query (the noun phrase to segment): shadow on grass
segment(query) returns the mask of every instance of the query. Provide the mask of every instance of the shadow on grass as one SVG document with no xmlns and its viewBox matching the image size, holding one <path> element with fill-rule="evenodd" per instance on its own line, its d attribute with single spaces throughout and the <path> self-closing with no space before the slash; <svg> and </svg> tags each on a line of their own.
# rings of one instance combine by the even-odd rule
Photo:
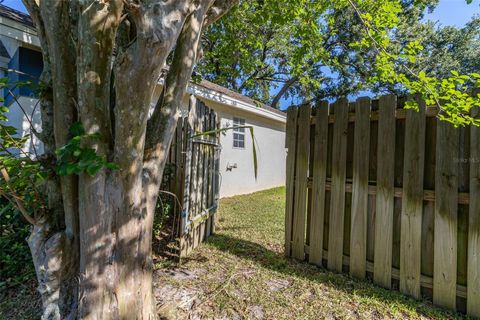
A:
<svg viewBox="0 0 480 320">
<path fill-rule="evenodd" d="M 275 252 L 259 244 L 246 240 L 229 236 L 224 234 L 215 234 L 210 237 L 207 242 L 223 252 L 227 252 L 241 258 L 252 261 L 260 266 L 291 277 L 300 278 L 318 283 L 323 283 L 338 290 L 359 296 L 388 304 L 403 305 L 406 309 L 414 310 L 420 315 L 430 318 L 465 318 L 465 316 L 452 311 L 438 308 L 428 301 L 417 301 L 396 291 L 388 290 L 378 287 L 366 280 L 356 280 L 344 274 L 337 274 L 316 266 L 285 257 L 283 253 Z"/>
</svg>

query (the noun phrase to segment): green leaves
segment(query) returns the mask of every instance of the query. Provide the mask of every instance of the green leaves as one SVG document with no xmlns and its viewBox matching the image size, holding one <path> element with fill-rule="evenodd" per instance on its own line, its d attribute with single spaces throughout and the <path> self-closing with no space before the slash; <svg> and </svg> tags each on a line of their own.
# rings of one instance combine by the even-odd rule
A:
<svg viewBox="0 0 480 320">
<path fill-rule="evenodd" d="M 408 42 L 397 52 L 391 50 L 391 35 L 375 26 L 365 20 L 366 15 L 363 11 L 368 10 L 364 5 L 367 1 L 361 3 L 357 10 L 360 19 L 363 19 L 368 37 L 358 45 L 376 48 L 378 52 L 375 64 L 375 72 L 370 78 L 370 83 L 381 82 L 397 86 L 401 85 L 409 94 L 419 93 L 428 105 L 436 105 L 440 110 L 439 119 L 452 123 L 455 126 L 478 125 L 479 121 L 470 115 L 471 107 L 480 105 L 479 97 L 472 97 L 469 92 L 474 88 L 479 86 L 478 77 L 474 74 L 461 74 L 455 70 L 450 70 L 451 76 L 436 77 L 430 73 L 428 75 L 426 70 L 430 69 L 429 65 L 419 70 L 412 69 L 411 64 L 416 62 L 424 47 L 418 40 Z M 413 101 L 407 101 L 405 108 L 418 109 L 418 105 Z M 392 27 L 385 18 L 389 15 L 387 14 L 380 18 L 384 27 Z M 431 65 L 437 65 L 439 61 L 430 61 Z M 348 0 L 354 6 L 354 2 Z"/>
<path fill-rule="evenodd" d="M 413 100 L 407 100 L 405 103 L 405 109 L 412 109 L 418 111 L 419 106 L 417 102 Z"/>
<path fill-rule="evenodd" d="M 56 150 L 57 158 L 57 166 L 56 170 L 58 174 L 62 176 L 74 174 L 80 174 L 84 172 L 91 176 L 95 175 L 103 168 L 113 170 L 117 170 L 118 166 L 115 164 L 107 161 L 105 157 L 99 156 L 94 147 L 86 147 L 87 144 L 92 144 L 99 139 L 99 135 L 95 133 L 93 134 L 86 134 L 84 129 L 80 122 L 76 122 L 70 127 L 70 132 L 73 136 L 66 145 Z"/>
<path fill-rule="evenodd" d="M 20 136 L 15 127 L 7 125 L 8 118 L 6 114 L 10 109 L 5 106 L 0 106 L 0 192 L 0 201 L 8 204 L 18 217 L 23 216 L 29 223 L 35 223 L 34 217 L 45 210 L 46 206 L 44 199 L 40 194 L 39 190 L 48 174 L 39 162 L 26 150 L 25 145 L 29 138 L 29 135 Z M 0 86 L 6 84 L 0 78 Z"/>
<path fill-rule="evenodd" d="M 479 37 L 480 18 L 474 19 L 463 28 L 439 27 L 432 23 L 422 22 L 422 12 L 437 5 L 435 0 L 404 1 L 400 0 L 339 0 L 335 1 L 305 0 L 253 0 L 241 2 L 238 7 L 207 31 L 205 35 L 205 58 L 199 63 L 198 71 L 208 79 L 266 103 L 276 101 L 273 96 L 285 88 L 283 99 L 307 100 L 317 98 L 327 98 L 356 93 L 360 90 L 371 90 L 375 92 L 392 91 L 400 95 L 419 93 L 431 104 L 440 104 L 445 118 L 457 123 L 474 122 L 468 116 L 471 103 L 464 94 L 475 87 L 480 87 L 480 78 L 477 73 L 480 65 L 477 58 L 480 46 Z"/>
<path fill-rule="evenodd" d="M 74 137 L 78 137 L 83 136 L 85 135 L 85 131 L 81 123 L 80 122 L 76 122 L 72 124 L 72 125 L 69 129 L 70 134 Z"/>
</svg>

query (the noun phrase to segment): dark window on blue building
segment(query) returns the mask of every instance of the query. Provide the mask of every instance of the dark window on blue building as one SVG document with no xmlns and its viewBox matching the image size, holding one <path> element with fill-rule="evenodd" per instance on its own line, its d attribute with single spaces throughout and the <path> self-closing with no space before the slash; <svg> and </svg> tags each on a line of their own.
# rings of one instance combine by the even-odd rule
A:
<svg viewBox="0 0 480 320">
<path fill-rule="evenodd" d="M 23 47 L 19 47 L 9 63 L 9 69 L 20 71 L 20 73 L 14 72 L 8 72 L 9 83 L 12 83 L 11 90 L 15 96 L 37 97 L 36 92 L 29 86 L 15 86 L 15 83 L 29 81 L 33 84 L 38 84 L 38 80 L 43 69 L 43 61 L 41 52 Z M 13 98 L 11 94 L 6 89 L 4 93 L 5 97 L 5 104 L 8 105 L 12 102 Z"/>
</svg>

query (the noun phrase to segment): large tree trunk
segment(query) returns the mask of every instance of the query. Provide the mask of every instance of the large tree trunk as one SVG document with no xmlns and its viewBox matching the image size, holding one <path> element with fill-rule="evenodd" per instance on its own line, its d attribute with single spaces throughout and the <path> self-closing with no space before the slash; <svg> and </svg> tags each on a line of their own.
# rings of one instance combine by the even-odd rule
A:
<svg viewBox="0 0 480 320">
<path fill-rule="evenodd" d="M 71 0 L 23 0 L 36 24 L 43 52 L 45 69 L 42 82 L 48 89 L 42 97 L 42 123 L 46 155 L 44 161 L 54 167 L 56 159 L 55 149 L 65 145 L 71 138 L 69 128 L 74 122 L 80 122 L 87 134 L 96 134 L 99 138 L 82 140 L 82 147 L 94 149 L 96 154 L 117 165 L 117 170 L 102 168 L 93 177 L 86 172 L 58 177 L 52 173 L 46 184 L 48 203 L 48 213 L 38 219 L 29 241 L 44 306 L 43 319 L 157 319 L 157 314 L 153 292 L 151 247 L 154 212 L 167 155 L 178 117 L 178 111 L 197 57 L 202 29 L 219 18 L 235 4 L 236 0 Z M 174 48 L 173 62 L 165 84 L 165 93 L 149 119 L 151 100 L 162 69 Z"/>
</svg>

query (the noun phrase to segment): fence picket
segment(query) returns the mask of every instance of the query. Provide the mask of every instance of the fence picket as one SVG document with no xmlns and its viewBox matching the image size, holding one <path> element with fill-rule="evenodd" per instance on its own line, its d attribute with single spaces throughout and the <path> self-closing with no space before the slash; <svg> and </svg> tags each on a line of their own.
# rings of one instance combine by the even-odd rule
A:
<svg viewBox="0 0 480 320">
<path fill-rule="evenodd" d="M 307 186 L 308 168 L 310 137 L 310 125 L 311 105 L 303 105 L 299 109 L 298 126 L 297 153 L 295 179 L 295 218 L 293 222 L 293 242 L 292 253 L 294 258 L 301 260 L 305 259 L 305 253 L 304 249 L 305 243 L 305 228 L 307 204 Z"/>
<path fill-rule="evenodd" d="M 403 188 L 403 165 L 405 145 L 405 119 L 398 119 L 398 113 L 404 109 L 405 99 L 400 97 L 397 99 L 396 124 L 395 132 L 396 136 L 395 147 L 395 164 L 394 185 L 397 190 Z M 392 275 L 393 273 L 393 268 L 399 270 L 400 264 L 400 248 L 401 236 L 400 232 L 402 203 L 402 198 L 396 196 L 394 201 L 393 226 L 393 233 L 392 256 Z"/>
<path fill-rule="evenodd" d="M 347 143 L 348 117 L 348 100 L 342 98 L 333 104 L 335 121 L 334 124 L 333 143 L 332 158 L 332 185 L 330 206 L 329 227 L 328 254 L 328 268 L 342 273 L 343 257 L 343 248 L 345 196 L 346 163 Z"/>
<path fill-rule="evenodd" d="M 197 212 L 197 201 L 198 179 L 198 168 L 199 150 L 199 146 L 197 143 L 193 143 L 192 148 L 191 173 L 191 181 L 189 193 L 190 193 L 190 199 L 189 210 L 193 212 Z M 193 116 L 191 120 L 192 131 L 192 135 L 198 131 L 197 121 L 199 112 L 199 108 L 200 102 L 195 100 L 193 111 Z"/>
<path fill-rule="evenodd" d="M 192 135 L 192 128 L 188 123 L 192 123 L 192 119 L 194 114 L 194 110 L 196 101 L 194 96 L 191 96 L 189 106 L 190 109 L 187 118 L 184 120 L 185 124 L 184 128 L 185 146 L 185 152 L 186 150 L 183 172 L 184 170 L 184 185 L 183 198 L 181 199 L 182 207 L 182 211 L 180 217 L 180 228 L 179 233 L 180 239 L 179 243 L 180 251 L 180 257 L 186 256 L 188 252 L 188 239 L 185 235 L 186 227 L 188 219 L 188 213 L 190 208 L 191 196 L 189 190 L 191 190 L 192 178 L 191 172 L 192 160 L 192 154 L 193 146 L 192 139 L 188 138 Z"/>
<path fill-rule="evenodd" d="M 195 200 L 196 198 L 195 204 L 196 212 L 202 212 L 203 208 L 202 203 L 202 197 L 203 177 L 203 164 L 204 144 L 197 144 L 198 148 L 197 177 L 197 184 L 196 193 Z M 203 130 L 202 126 L 203 122 L 203 118 L 205 107 L 204 109 L 204 104 L 200 102 L 199 105 L 196 125 L 195 132 L 202 132 Z"/>
<path fill-rule="evenodd" d="M 433 303 L 450 308 L 455 309 L 456 303 L 456 296 L 455 291 L 457 280 L 457 217 L 458 195 L 458 162 L 455 161 L 458 156 L 459 146 L 459 130 L 455 128 L 447 122 L 438 120 L 437 125 L 437 130 L 435 188 L 436 196 L 434 225 L 434 268 Z"/>
<path fill-rule="evenodd" d="M 177 163 L 175 163 L 175 177 L 176 183 L 175 188 L 173 191 L 178 199 L 174 200 L 174 217 L 179 218 L 181 214 L 181 207 L 179 204 L 183 203 L 183 194 L 185 181 L 184 172 L 185 160 L 183 154 L 186 142 L 186 138 L 184 135 L 184 123 L 183 118 L 179 118 L 177 123 L 177 127 L 175 135 L 176 142 L 175 149 Z M 177 223 L 174 227 L 176 228 L 181 224 Z M 180 222 L 180 219 L 175 221 Z"/>
<path fill-rule="evenodd" d="M 377 162 L 377 184 L 376 207 L 375 225 L 374 248 L 374 282 L 379 285 L 387 288 L 391 287 L 392 254 L 393 240 L 393 224 L 394 202 L 394 172 L 395 150 L 395 122 L 396 98 L 393 94 L 380 97 L 379 108 L 378 137 Z"/>
<path fill-rule="evenodd" d="M 213 176 L 214 172 L 213 167 L 213 161 L 215 148 L 213 145 L 208 147 L 208 186 L 207 207 L 210 208 L 214 206 L 213 189 L 214 181 Z M 208 118 L 208 131 L 215 130 L 214 111 L 211 109 Z M 207 231 L 206 235 L 207 237 L 211 235 L 211 229 L 213 217 L 213 214 L 208 217 L 207 223 Z M 215 143 L 215 139 L 210 135 L 207 140 L 212 143 Z"/>
<path fill-rule="evenodd" d="M 422 220 L 421 260 L 421 274 L 433 277 L 434 251 L 434 228 L 435 202 L 424 202 Z M 424 183 L 423 188 L 430 190 L 435 190 L 435 177 L 436 137 L 437 119 L 433 118 L 427 118 L 426 123 L 425 150 Z"/>
<path fill-rule="evenodd" d="M 215 149 L 214 152 L 214 201 L 218 204 L 219 199 L 220 187 L 220 182 L 221 178 L 219 169 L 220 167 L 220 149 Z M 211 233 L 214 234 L 216 226 L 215 221 L 215 213 L 212 217 L 211 226 Z M 219 128 L 221 127 L 220 118 L 215 117 L 215 128 Z M 218 144 L 220 143 L 220 139 L 218 133 L 217 136 L 215 140 Z"/>
<path fill-rule="evenodd" d="M 370 138 L 370 98 L 361 98 L 357 100 L 355 111 L 355 127 L 354 148 L 353 171 L 352 205 L 351 222 L 350 251 L 350 274 L 355 277 L 365 279 L 367 256 L 367 220 L 368 198 L 368 172 L 369 160 Z"/>
<path fill-rule="evenodd" d="M 468 232 L 469 206 L 466 204 L 459 203 L 457 209 L 457 270 L 456 283 L 459 285 L 467 285 L 467 278 Z M 456 162 L 458 165 L 458 198 L 460 194 L 469 192 L 470 167 L 468 159 L 470 158 L 470 127 L 460 127 L 456 129 L 459 131 L 459 149 Z M 464 309 L 464 301 L 457 301 L 457 309 Z"/>
<path fill-rule="evenodd" d="M 326 174 L 328 126 L 328 112 L 329 106 L 328 102 L 322 102 L 316 107 L 315 124 L 315 134 L 314 138 L 315 144 L 314 151 L 312 198 L 312 209 L 310 225 L 310 242 L 309 262 L 321 266 L 322 264 L 323 242 L 323 236 L 325 212 L 325 194 Z"/>
<path fill-rule="evenodd" d="M 287 193 L 286 202 L 285 229 L 285 255 L 290 256 L 291 252 L 291 248 L 293 220 L 294 204 L 295 165 L 296 155 L 297 118 L 298 114 L 296 107 L 290 107 L 287 111 L 286 138 L 287 157 L 286 164 L 286 195 Z"/>
<path fill-rule="evenodd" d="M 470 316 L 480 318 L 480 128 L 476 126 L 471 126 L 470 131 L 471 135 L 470 146 L 470 195 L 471 197 L 469 211 L 468 249 L 468 265 L 467 278 L 468 282 L 467 289 L 467 314 Z M 479 108 L 475 107 L 472 111 L 473 116 L 479 116 Z"/>
<path fill-rule="evenodd" d="M 400 276 L 400 290 L 404 293 L 408 294 L 416 298 L 420 298 L 421 253 L 421 241 L 423 198 L 423 192 L 425 141 L 425 129 L 426 125 L 425 112 L 425 102 L 417 97 L 416 100 L 419 106 L 419 111 L 408 109 L 406 117 L 404 167 L 402 210 L 401 217 Z"/>
<path fill-rule="evenodd" d="M 203 162 L 202 189 L 202 195 L 201 199 L 202 203 L 202 211 L 208 209 L 208 155 L 208 151 L 211 146 L 204 144 L 203 147 L 203 157 L 202 162 Z M 205 132 L 209 131 L 208 122 L 209 110 L 206 108 L 204 108 L 202 123 L 202 131 Z M 202 136 L 202 140 L 208 140 L 208 136 Z"/>
<path fill-rule="evenodd" d="M 372 100 L 371 103 L 371 113 L 370 136 L 370 146 L 369 153 L 370 157 L 369 162 L 369 181 L 376 181 L 377 173 L 378 147 L 378 120 L 373 122 L 372 118 L 374 113 L 377 112 L 378 114 L 378 100 Z M 369 195 L 368 200 L 367 232 L 367 260 L 373 263 L 374 259 L 375 222 L 376 210 L 376 194 L 374 195 Z"/>
</svg>

